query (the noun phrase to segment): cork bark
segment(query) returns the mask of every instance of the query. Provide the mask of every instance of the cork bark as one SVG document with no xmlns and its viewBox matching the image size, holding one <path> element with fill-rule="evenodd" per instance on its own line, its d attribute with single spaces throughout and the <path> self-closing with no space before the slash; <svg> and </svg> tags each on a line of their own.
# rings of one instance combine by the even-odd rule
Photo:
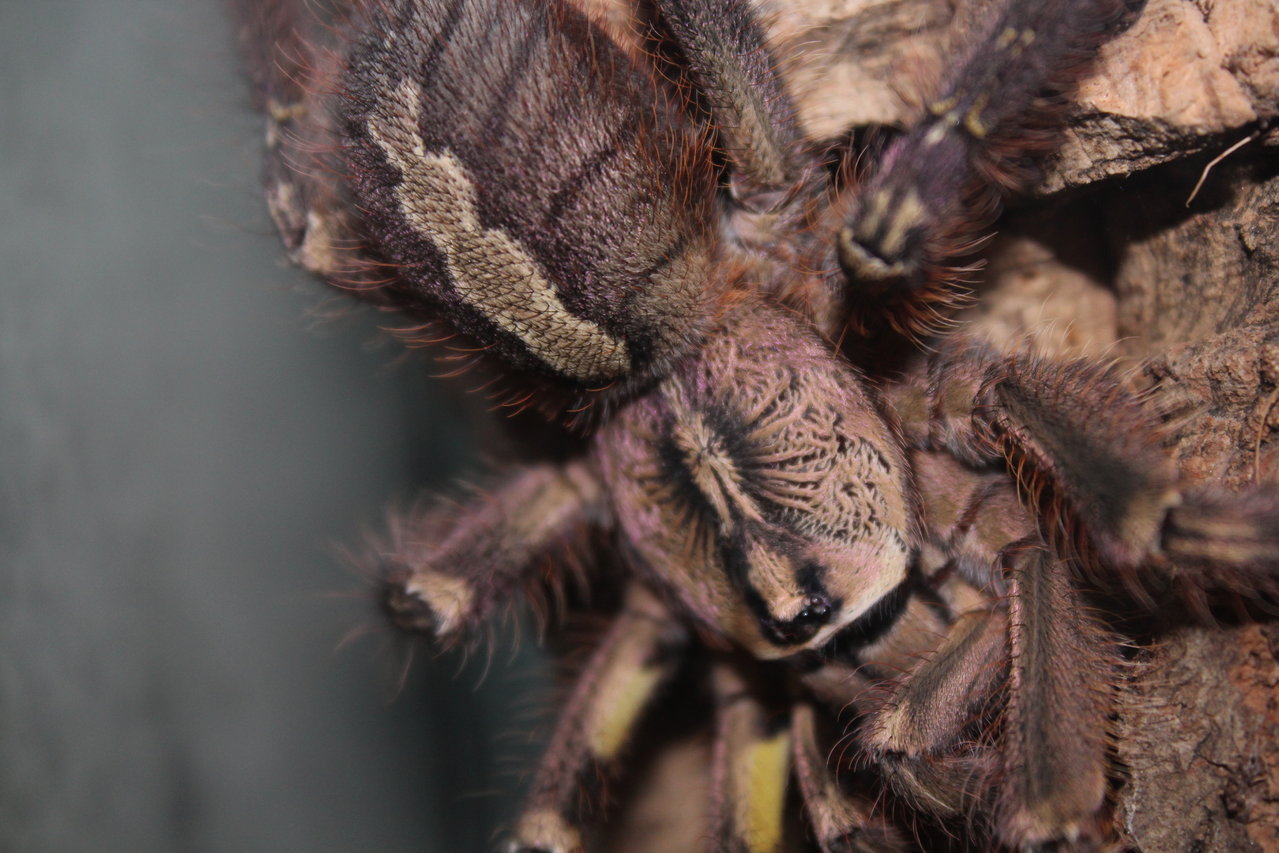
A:
<svg viewBox="0 0 1279 853">
<path fill-rule="evenodd" d="M 1063 137 L 1036 184 L 1000 219 L 978 305 L 967 313 L 968 329 L 1006 346 L 1117 359 L 1136 385 L 1153 388 L 1170 413 L 1168 444 L 1191 482 L 1235 487 L 1279 479 L 1279 125 L 1279 7 L 1270 0 L 1150 0 L 1136 10 L 1125 31 L 1103 47 L 1098 62 L 1074 92 Z M 1139 630 L 1126 681 L 1117 690 L 1114 809 L 1115 847 L 1147 853 L 1279 850 L 1279 627 L 1254 613 L 1225 614 L 1214 626 L 1192 619 L 1174 604 Z M 983 0 L 799 0 L 772 5 L 774 40 L 810 136 L 836 139 L 851 128 L 910 124 L 930 83 L 944 74 L 945 55 L 993 6 Z"/>
</svg>

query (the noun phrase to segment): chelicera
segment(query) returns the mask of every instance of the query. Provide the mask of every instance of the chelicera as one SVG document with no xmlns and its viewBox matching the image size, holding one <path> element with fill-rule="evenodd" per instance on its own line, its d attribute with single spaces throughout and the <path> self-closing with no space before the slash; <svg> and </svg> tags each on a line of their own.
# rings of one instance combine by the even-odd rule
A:
<svg viewBox="0 0 1279 853">
<path fill-rule="evenodd" d="M 1267 487 L 1226 495 L 1188 485 L 1161 444 L 1160 413 L 1099 364 L 1005 356 L 940 326 L 958 298 L 957 278 L 999 202 L 999 185 L 1016 185 L 1045 139 L 1061 95 L 1126 12 L 1105 0 L 1009 3 L 974 32 L 913 128 L 880 147 L 876 165 L 855 167 L 857 150 L 806 141 L 752 8 L 745 0 L 659 0 L 638 12 L 639 31 L 608 29 L 565 0 L 358 0 L 318 14 L 281 0 L 242 6 L 259 94 L 269 120 L 267 198 L 292 258 L 338 287 L 411 320 L 399 333 L 412 344 L 447 339 L 464 362 L 488 371 L 500 405 L 534 405 L 589 435 L 579 456 L 517 469 L 480 497 L 401 518 L 371 555 L 394 621 L 445 646 L 464 644 L 527 584 L 558 583 L 567 561 L 545 560 L 593 535 L 610 543 L 590 582 L 620 588 L 620 604 L 565 704 L 509 849 L 566 853 L 591 846 L 577 803 L 584 780 L 624 767 L 633 730 L 670 697 L 663 690 L 687 658 L 703 659 L 713 707 L 712 815 L 690 849 L 773 851 L 787 846 L 787 779 L 795 780 L 813 844 L 824 850 L 911 849 L 910 827 L 943 835 L 958 826 L 995 846 L 1086 848 L 1106 840 L 1108 698 L 1116 680 L 1117 642 L 1089 596 L 1102 579 L 1121 591 L 1172 584 L 1202 595 L 1222 586 L 1253 599 L 1272 594 L 1279 553 L 1279 494 Z"/>
</svg>

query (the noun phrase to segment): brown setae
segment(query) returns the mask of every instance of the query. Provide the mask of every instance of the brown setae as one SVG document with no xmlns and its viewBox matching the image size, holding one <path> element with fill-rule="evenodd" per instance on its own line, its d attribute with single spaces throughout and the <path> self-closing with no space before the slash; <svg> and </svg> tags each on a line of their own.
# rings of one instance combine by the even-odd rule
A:
<svg viewBox="0 0 1279 853">
<path fill-rule="evenodd" d="M 408 321 L 398 332 L 410 345 L 448 339 L 499 407 L 533 408 L 582 435 L 582 451 L 512 470 L 486 493 L 398 518 L 367 556 L 397 626 L 464 647 L 525 591 L 559 587 L 582 565 L 596 601 L 611 602 L 610 620 L 574 682 L 508 850 L 547 853 L 642 848 L 591 820 L 599 782 L 626 776 L 638 731 L 669 702 L 700 709 L 709 770 L 684 783 L 709 790 L 700 831 L 665 848 L 747 852 L 1172 849 L 1146 840 L 1144 785 L 1153 777 L 1131 751 L 1143 737 L 1135 721 L 1156 713 L 1140 673 L 1164 642 L 1226 621 L 1237 630 L 1268 631 L 1279 591 L 1279 489 L 1269 459 L 1270 407 L 1256 417 L 1251 478 L 1226 448 L 1215 467 L 1191 445 L 1207 442 L 1203 413 L 1242 407 L 1279 381 L 1271 296 L 1278 198 L 1268 119 L 1277 110 L 1258 82 L 1250 115 L 1201 134 L 1123 135 L 1103 106 L 1125 46 L 1164 18 L 1189 14 L 1182 0 L 1010 0 L 964 3 L 933 64 L 935 3 L 849 4 L 848 38 L 785 11 L 768 20 L 749 0 L 653 0 L 632 7 L 565 0 L 236 0 L 258 102 L 268 120 L 266 198 L 292 260 L 331 284 Z M 1169 233 L 1213 226 L 1149 208 L 1195 144 L 1215 153 L 1231 133 L 1254 147 L 1220 167 L 1241 190 L 1233 197 L 1207 179 L 1212 212 L 1241 214 L 1245 195 L 1266 212 L 1236 228 L 1245 302 L 1202 308 L 1185 285 L 1206 266 L 1160 261 Z M 858 61 L 888 56 L 901 9 L 919 8 L 914 49 L 899 49 L 895 85 L 919 99 L 910 118 L 848 109 L 838 84 Z M 1091 281 L 1042 333 L 1016 318 L 1057 293 L 1008 285 L 1084 270 Z M 1256 368 L 1252 398 L 1214 400 L 1211 373 Z M 1233 54 L 1249 80 L 1279 82 L 1279 71 L 1242 49 Z"/>
</svg>

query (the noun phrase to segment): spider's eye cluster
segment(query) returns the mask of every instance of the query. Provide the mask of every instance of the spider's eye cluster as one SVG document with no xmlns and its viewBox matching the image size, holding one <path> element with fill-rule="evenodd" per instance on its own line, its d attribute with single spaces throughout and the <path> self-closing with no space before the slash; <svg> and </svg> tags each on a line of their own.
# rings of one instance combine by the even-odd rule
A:
<svg viewBox="0 0 1279 853">
<path fill-rule="evenodd" d="M 830 622 L 835 606 L 825 595 L 818 594 L 809 596 L 801 602 L 801 609 L 789 622 L 781 623 L 771 620 L 765 624 L 766 636 L 778 646 L 792 646 L 801 645 L 812 639 L 820 629 Z"/>
</svg>

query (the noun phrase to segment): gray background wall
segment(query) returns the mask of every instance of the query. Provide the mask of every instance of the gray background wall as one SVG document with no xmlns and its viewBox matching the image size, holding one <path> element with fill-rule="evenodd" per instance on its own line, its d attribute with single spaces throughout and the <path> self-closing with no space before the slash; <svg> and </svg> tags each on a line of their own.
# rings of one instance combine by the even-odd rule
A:
<svg viewBox="0 0 1279 853">
<path fill-rule="evenodd" d="M 362 603 L 328 597 L 360 586 L 333 555 L 332 544 L 357 539 L 361 522 L 376 526 L 385 502 L 441 483 L 471 465 L 468 437 L 484 426 L 448 416 L 459 403 L 424 380 L 424 361 L 393 369 L 394 348 L 369 350 L 375 319 L 367 315 L 315 329 L 307 314 L 320 302 L 318 286 L 284 268 L 256 190 L 258 127 L 236 67 L 231 29 L 218 0 L 0 0 L 0 849 L 19 851 L 484 850 L 509 814 L 517 778 L 493 773 L 494 766 L 523 767 L 532 748 L 520 741 L 529 724 L 516 711 L 535 675 L 498 664 L 477 691 L 481 667 L 419 657 L 403 692 L 391 702 L 396 658 L 370 639 L 336 650 L 347 629 L 372 619 Z"/>
</svg>

